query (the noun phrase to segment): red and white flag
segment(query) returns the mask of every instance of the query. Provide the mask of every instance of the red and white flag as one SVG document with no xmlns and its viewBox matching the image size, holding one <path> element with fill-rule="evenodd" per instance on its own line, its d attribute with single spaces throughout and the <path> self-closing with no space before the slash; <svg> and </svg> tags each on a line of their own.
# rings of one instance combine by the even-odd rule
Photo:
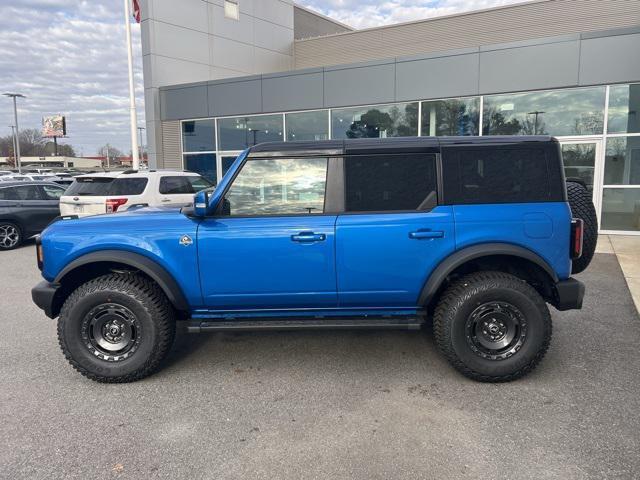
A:
<svg viewBox="0 0 640 480">
<path fill-rule="evenodd" d="M 139 2 L 138 0 L 133 0 L 133 16 L 138 24 L 139 23 L 141 22 L 141 13 L 140 9 Z"/>
</svg>

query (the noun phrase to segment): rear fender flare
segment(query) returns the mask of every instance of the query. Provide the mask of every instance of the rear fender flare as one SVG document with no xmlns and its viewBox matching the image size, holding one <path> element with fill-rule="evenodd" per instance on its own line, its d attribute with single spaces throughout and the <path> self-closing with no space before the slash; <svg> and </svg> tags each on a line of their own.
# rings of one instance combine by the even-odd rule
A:
<svg viewBox="0 0 640 480">
<path fill-rule="evenodd" d="M 176 309 L 180 311 L 188 312 L 190 308 L 185 296 L 181 288 L 170 273 L 163 267 L 153 260 L 136 253 L 118 250 L 104 250 L 83 255 L 70 262 L 55 278 L 54 283 L 59 284 L 64 283 L 64 277 L 77 268 L 94 263 L 103 262 L 111 262 L 126 265 L 140 271 L 149 276 L 152 280 L 156 282 Z"/>
<path fill-rule="evenodd" d="M 440 263 L 432 273 L 427 280 L 421 291 L 418 301 L 418 305 L 427 305 L 433 298 L 450 273 L 465 263 L 478 258 L 499 255 L 513 256 L 522 258 L 528 260 L 542 268 L 556 284 L 559 280 L 557 274 L 545 260 L 537 254 L 525 248 L 516 245 L 500 243 L 488 243 L 471 246 L 455 252 Z"/>
</svg>

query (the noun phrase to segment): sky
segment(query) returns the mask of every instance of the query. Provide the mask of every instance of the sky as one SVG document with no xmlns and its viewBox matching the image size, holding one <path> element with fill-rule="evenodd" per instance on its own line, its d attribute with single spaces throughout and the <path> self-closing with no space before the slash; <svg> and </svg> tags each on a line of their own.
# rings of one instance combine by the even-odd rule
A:
<svg viewBox="0 0 640 480">
<path fill-rule="evenodd" d="M 108 143 L 125 152 L 130 151 L 128 84 L 123 6 L 120 0 L 0 0 L 0 93 L 15 92 L 25 94 L 27 99 L 18 99 L 19 128 L 41 128 L 42 116 L 61 114 L 66 115 L 68 137 L 58 142 L 73 144 L 78 155 L 96 155 L 99 148 Z M 357 28 L 366 28 L 516 3 L 520 0 L 297 0 L 303 5 Z M 132 26 L 138 125 L 144 127 L 144 107 L 140 28 L 135 22 Z M 9 134 L 13 119 L 13 108 L 10 98 L 0 97 L 0 137 Z"/>
</svg>

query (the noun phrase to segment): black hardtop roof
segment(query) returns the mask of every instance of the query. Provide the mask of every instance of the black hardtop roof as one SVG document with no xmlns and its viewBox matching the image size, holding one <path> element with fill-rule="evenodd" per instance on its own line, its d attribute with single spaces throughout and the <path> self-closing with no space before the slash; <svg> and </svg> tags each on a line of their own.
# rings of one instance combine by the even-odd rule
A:
<svg viewBox="0 0 640 480">
<path fill-rule="evenodd" d="M 557 142 L 555 137 L 546 136 L 457 136 L 423 137 L 368 138 L 337 140 L 270 142 L 260 143 L 250 148 L 250 155 L 263 156 L 260 154 L 269 154 L 273 156 L 280 154 L 284 155 L 295 153 L 331 152 L 335 154 L 364 153 L 383 153 L 392 149 L 407 152 L 412 151 L 416 152 L 433 149 L 437 149 L 441 146 L 462 144 L 477 145 L 496 145 L 517 144 L 537 142 L 541 143 Z"/>
</svg>

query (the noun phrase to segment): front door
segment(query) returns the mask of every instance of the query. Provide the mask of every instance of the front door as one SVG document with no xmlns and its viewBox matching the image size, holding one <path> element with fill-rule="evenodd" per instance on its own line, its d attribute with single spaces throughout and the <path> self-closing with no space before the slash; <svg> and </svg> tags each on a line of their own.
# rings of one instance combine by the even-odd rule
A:
<svg viewBox="0 0 640 480">
<path fill-rule="evenodd" d="M 331 308 L 337 305 L 335 262 L 335 214 L 326 213 L 325 196 L 329 158 L 268 158 L 248 159 L 225 193 L 222 211 L 217 215 L 202 222 L 198 232 L 199 261 L 203 298 L 207 307 L 217 310 L 279 310 L 309 308 Z"/>
<path fill-rule="evenodd" d="M 602 186 L 602 180 L 604 157 L 602 139 L 598 138 L 589 139 L 585 138 L 575 139 L 569 138 L 560 139 L 566 178 L 578 178 L 585 182 L 586 186 L 593 195 L 593 201 L 600 220 L 600 209 Z"/>
</svg>

